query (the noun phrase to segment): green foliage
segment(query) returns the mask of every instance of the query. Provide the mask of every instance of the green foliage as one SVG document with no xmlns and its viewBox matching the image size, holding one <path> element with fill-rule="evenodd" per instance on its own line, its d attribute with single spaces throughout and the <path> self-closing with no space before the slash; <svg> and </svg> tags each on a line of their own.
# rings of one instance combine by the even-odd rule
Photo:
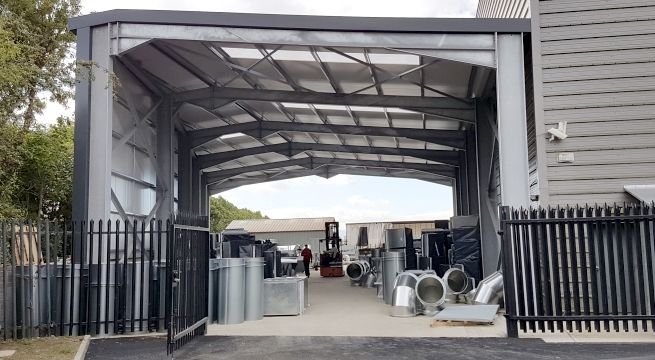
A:
<svg viewBox="0 0 655 360">
<path fill-rule="evenodd" d="M 23 156 L 24 162 L 21 168 L 21 190 L 23 194 L 24 206 L 29 214 L 52 219 L 62 219 L 68 217 L 71 211 L 73 156 L 74 128 L 68 119 L 60 118 L 55 126 L 48 128 L 39 127 L 27 134 L 23 149 Z"/>
<path fill-rule="evenodd" d="M 261 219 L 268 219 L 268 217 L 263 215 L 260 211 L 252 211 L 246 208 L 238 208 L 233 204 L 221 197 L 210 197 L 210 212 L 211 232 L 220 232 L 224 230 L 231 221 L 236 220 Z"/>
<path fill-rule="evenodd" d="M 17 217 L 60 219 L 70 218 L 71 214 L 72 177 L 73 165 L 73 141 L 74 127 L 72 123 L 66 119 L 60 118 L 55 125 L 48 127 L 37 127 L 25 133 L 19 125 L 10 122 L 0 125 L 0 218 Z"/>
<path fill-rule="evenodd" d="M 75 35 L 68 31 L 67 22 L 69 17 L 79 14 L 80 8 L 79 0 L 1 0 L 0 5 L 0 99 L 0 122 L 11 120 L 21 123 L 23 130 L 27 132 L 35 123 L 35 116 L 43 110 L 47 100 L 65 104 L 72 95 L 75 73 L 75 64 L 73 60 L 72 47 Z"/>
<path fill-rule="evenodd" d="M 17 205 L 21 183 L 20 172 L 20 168 L 23 162 L 22 157 L 23 134 L 21 129 L 12 123 L 4 123 L 0 122 L 0 217 L 11 218 L 26 216 L 26 212 Z"/>
</svg>

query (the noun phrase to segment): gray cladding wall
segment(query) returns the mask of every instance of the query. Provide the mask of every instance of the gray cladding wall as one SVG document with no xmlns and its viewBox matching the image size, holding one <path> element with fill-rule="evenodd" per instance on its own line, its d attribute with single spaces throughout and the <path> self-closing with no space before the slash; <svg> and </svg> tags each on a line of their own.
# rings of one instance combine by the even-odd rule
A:
<svg viewBox="0 0 655 360">
<path fill-rule="evenodd" d="M 532 4 L 537 156 L 539 160 L 539 185 L 542 204 L 574 204 L 634 201 L 622 188 L 629 184 L 655 184 L 655 2 L 651 0 L 573 1 L 567 0 L 533 1 Z M 567 121 L 568 139 L 550 142 L 546 138 L 546 130 L 557 125 L 561 121 Z M 557 162 L 562 153 L 573 153 L 574 161 L 570 163 Z"/>
</svg>

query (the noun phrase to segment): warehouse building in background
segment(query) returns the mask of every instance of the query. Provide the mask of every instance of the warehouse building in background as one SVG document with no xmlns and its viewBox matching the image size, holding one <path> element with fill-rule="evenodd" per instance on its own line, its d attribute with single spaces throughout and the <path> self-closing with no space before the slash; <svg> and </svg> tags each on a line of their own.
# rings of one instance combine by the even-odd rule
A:
<svg viewBox="0 0 655 360">
<path fill-rule="evenodd" d="M 255 236 L 257 240 L 275 239 L 279 245 L 300 245 L 309 244 L 312 250 L 316 255 L 319 248 L 319 239 L 325 239 L 325 222 L 335 222 L 335 217 L 323 217 L 319 218 L 272 219 L 240 220 L 234 220 L 227 226 L 226 230 L 233 230 L 242 229 Z"/>
<path fill-rule="evenodd" d="M 385 230 L 390 229 L 399 229 L 408 228 L 412 230 L 412 235 L 414 239 L 420 239 L 422 231 L 428 229 L 433 229 L 446 226 L 447 228 L 448 220 L 424 220 L 422 221 L 419 220 L 415 221 L 394 221 L 380 222 L 358 223 L 350 223 L 346 224 L 346 243 L 352 246 L 357 246 L 362 228 L 366 228 L 367 240 L 367 244 L 359 245 L 360 247 L 369 248 L 384 248 L 385 236 Z"/>
<path fill-rule="evenodd" d="M 526 56 L 527 127 L 531 198 L 534 202 L 543 205 L 655 201 L 655 2 L 647 0 L 579 1 L 559 0 L 543 1 L 531 0 L 480 0 L 477 13 L 477 17 L 531 17 L 532 32 L 530 37 L 531 59 Z M 562 140 L 550 133 L 560 131 L 566 136 Z"/>
</svg>

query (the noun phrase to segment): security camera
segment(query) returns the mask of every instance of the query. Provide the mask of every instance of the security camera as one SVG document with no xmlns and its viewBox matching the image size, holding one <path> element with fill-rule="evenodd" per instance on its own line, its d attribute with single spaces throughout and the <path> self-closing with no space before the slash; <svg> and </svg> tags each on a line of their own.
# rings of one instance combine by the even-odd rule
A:
<svg viewBox="0 0 655 360">
<path fill-rule="evenodd" d="M 565 122 L 559 122 L 558 127 L 556 128 L 551 128 L 546 131 L 550 134 L 550 138 L 549 141 L 554 141 L 555 139 L 562 140 L 566 139 L 568 136 L 566 132 L 566 127 L 567 123 Z"/>
</svg>

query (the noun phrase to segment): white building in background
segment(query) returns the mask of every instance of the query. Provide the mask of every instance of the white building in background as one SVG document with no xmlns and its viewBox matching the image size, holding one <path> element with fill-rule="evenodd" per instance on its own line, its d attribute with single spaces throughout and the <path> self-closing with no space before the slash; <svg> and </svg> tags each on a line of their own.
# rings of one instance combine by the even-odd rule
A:
<svg viewBox="0 0 655 360">
<path fill-rule="evenodd" d="M 309 244 L 315 255 L 318 251 L 319 247 L 319 239 L 325 239 L 325 222 L 335 222 L 335 217 L 322 217 L 319 218 L 270 219 L 242 220 L 233 220 L 226 228 L 226 230 L 243 229 L 256 237 L 257 240 L 275 239 L 279 245 L 300 245 Z"/>
<path fill-rule="evenodd" d="M 422 221 L 409 221 L 387 222 L 355 223 L 346 224 L 346 243 L 351 247 L 357 247 L 360 228 L 364 227 L 367 228 L 368 242 L 368 246 L 363 246 L 370 248 L 380 248 L 384 247 L 384 234 L 385 230 L 389 229 L 408 228 L 412 229 L 412 234 L 415 239 L 419 239 L 423 229 L 434 229 L 436 226 L 435 220 L 424 220 Z"/>
</svg>

